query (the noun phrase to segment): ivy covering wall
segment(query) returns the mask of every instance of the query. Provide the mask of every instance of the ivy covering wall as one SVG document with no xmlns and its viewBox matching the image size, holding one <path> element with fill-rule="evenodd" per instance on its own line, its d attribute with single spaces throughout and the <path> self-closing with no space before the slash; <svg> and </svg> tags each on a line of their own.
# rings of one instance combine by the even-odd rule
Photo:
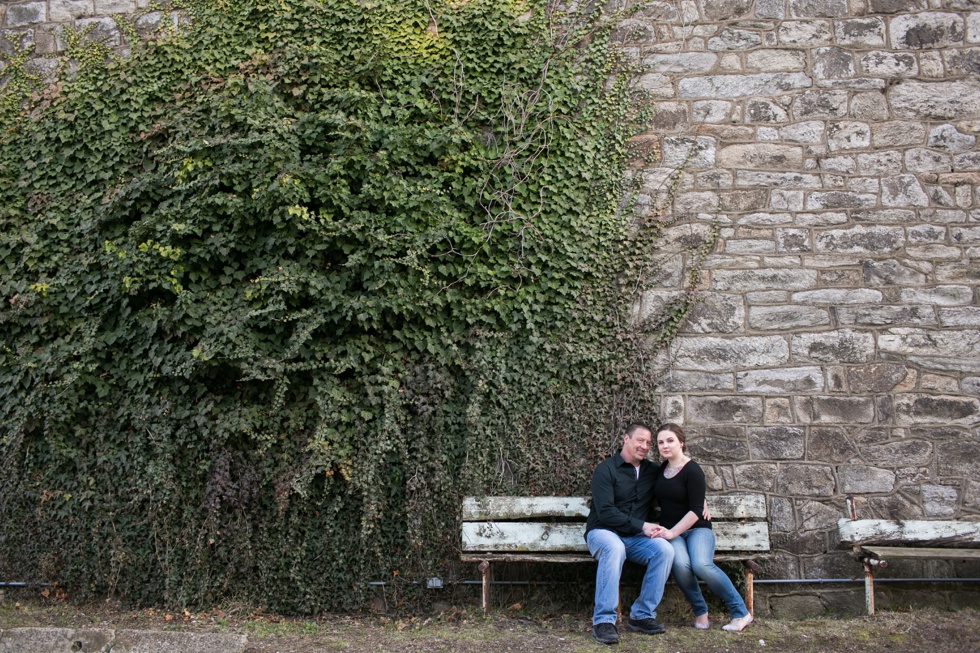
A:
<svg viewBox="0 0 980 653">
<path fill-rule="evenodd" d="M 630 138 L 645 119 L 645 109 L 629 89 L 629 71 L 609 39 L 613 18 L 591 9 L 563 10 L 540 1 L 396 2 L 237 0 L 184 4 L 181 28 L 131 35 L 132 56 L 117 60 L 79 34 L 64 34 L 68 48 L 57 80 L 37 80 L 10 60 L 0 117 L 0 507 L 0 576 L 59 583 L 78 596 L 118 595 L 131 602 L 199 605 L 241 597 L 287 613 L 354 608 L 362 604 L 370 579 L 398 581 L 448 573 L 458 559 L 459 497 L 470 493 L 583 494 L 593 467 L 631 419 L 649 419 L 654 371 L 647 368 L 630 323 L 634 294 L 644 286 L 656 224 L 637 217 L 629 203 Z M 668 339 L 683 305 L 658 318 Z"/>
</svg>

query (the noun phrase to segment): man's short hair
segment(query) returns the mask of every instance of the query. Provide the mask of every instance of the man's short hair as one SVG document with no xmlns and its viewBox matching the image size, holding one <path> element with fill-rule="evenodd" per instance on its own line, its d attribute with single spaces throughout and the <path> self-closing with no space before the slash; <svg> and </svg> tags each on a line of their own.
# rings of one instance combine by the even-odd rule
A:
<svg viewBox="0 0 980 653">
<path fill-rule="evenodd" d="M 638 430 L 645 430 L 652 434 L 653 430 L 647 425 L 643 423 L 636 422 L 629 425 L 626 430 L 625 433 L 628 437 L 632 438 Z"/>
</svg>

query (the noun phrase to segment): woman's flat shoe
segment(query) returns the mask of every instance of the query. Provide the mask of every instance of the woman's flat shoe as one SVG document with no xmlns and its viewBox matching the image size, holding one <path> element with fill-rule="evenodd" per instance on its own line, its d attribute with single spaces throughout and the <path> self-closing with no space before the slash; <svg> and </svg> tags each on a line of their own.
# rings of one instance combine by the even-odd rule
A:
<svg viewBox="0 0 980 653">
<path fill-rule="evenodd" d="M 730 623 L 723 626 L 723 630 L 736 632 L 741 631 L 753 621 L 753 615 L 749 614 L 743 617 L 733 619 Z"/>
</svg>

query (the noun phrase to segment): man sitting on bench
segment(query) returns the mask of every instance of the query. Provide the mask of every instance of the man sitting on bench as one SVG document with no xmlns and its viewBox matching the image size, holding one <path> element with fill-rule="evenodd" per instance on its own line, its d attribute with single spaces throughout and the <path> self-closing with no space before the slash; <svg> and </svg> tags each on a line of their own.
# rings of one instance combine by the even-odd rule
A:
<svg viewBox="0 0 980 653">
<path fill-rule="evenodd" d="M 627 626 L 629 630 L 653 635 L 665 632 L 665 627 L 654 618 L 673 562 L 674 549 L 666 539 L 654 537 L 660 527 L 646 520 L 659 470 L 659 466 L 646 459 L 653 438 L 651 429 L 644 424 L 631 424 L 625 434 L 621 451 L 600 463 L 594 471 L 591 483 L 592 499 L 585 537 L 590 553 L 598 562 L 593 620 L 593 635 L 597 642 L 605 644 L 619 643 L 619 635 L 616 627 L 620 577 L 625 559 L 646 567 L 639 596 L 632 605 Z"/>
</svg>

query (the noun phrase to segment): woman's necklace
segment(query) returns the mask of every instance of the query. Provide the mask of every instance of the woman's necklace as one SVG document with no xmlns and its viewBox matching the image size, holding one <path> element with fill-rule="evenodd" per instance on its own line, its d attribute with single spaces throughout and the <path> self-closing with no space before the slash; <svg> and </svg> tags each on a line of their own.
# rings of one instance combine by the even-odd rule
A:
<svg viewBox="0 0 980 653">
<path fill-rule="evenodd" d="M 687 460 L 684 460 L 681 464 L 677 466 L 673 466 L 669 463 L 663 473 L 663 476 L 668 479 L 675 477 L 683 467 L 686 464 Z"/>
</svg>

